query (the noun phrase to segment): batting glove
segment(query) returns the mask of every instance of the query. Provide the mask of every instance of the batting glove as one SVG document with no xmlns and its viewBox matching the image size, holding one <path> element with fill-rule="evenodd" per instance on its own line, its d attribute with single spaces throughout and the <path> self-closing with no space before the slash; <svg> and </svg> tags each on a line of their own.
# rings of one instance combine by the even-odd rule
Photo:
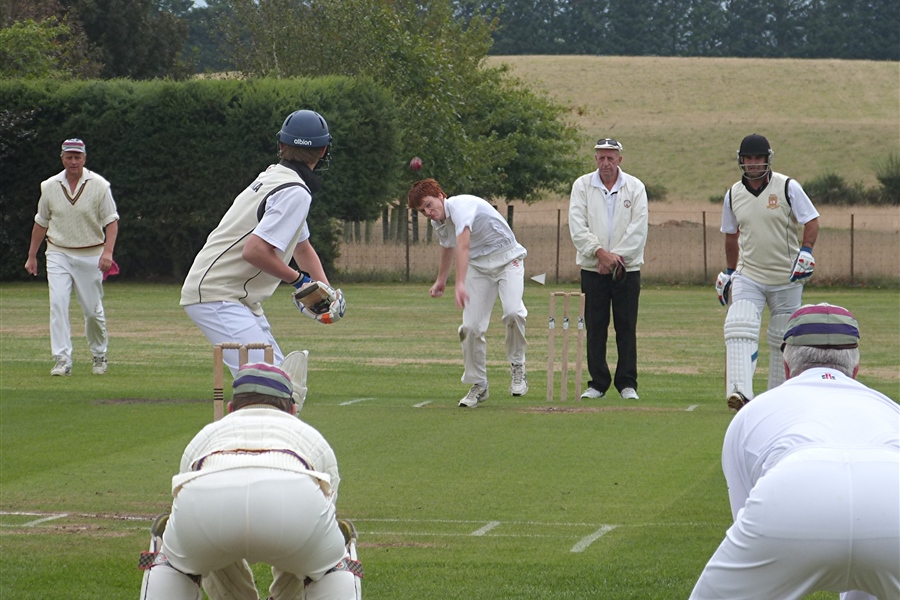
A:
<svg viewBox="0 0 900 600">
<path fill-rule="evenodd" d="M 719 302 L 722 306 L 726 306 L 728 304 L 730 297 L 731 277 L 734 272 L 734 269 L 728 268 L 724 273 L 720 272 L 717 277 L 715 284 L 715 286 Z"/>
<path fill-rule="evenodd" d="M 341 290 L 335 290 L 330 286 L 322 282 L 312 281 L 292 294 L 292 300 L 301 313 L 310 318 L 325 324 L 330 324 L 336 322 L 342 318 L 346 309 L 346 304 Z"/>
<path fill-rule="evenodd" d="M 815 266 L 815 260 L 811 253 L 812 249 L 805 246 L 801 248 L 799 253 L 793 264 L 792 273 L 790 280 L 792 282 L 809 278 L 812 274 Z"/>
</svg>

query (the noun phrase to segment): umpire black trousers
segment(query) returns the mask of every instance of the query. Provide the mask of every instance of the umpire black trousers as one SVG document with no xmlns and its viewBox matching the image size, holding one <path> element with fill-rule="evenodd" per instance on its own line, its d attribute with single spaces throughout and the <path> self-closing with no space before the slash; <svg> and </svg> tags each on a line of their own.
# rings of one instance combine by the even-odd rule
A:
<svg viewBox="0 0 900 600">
<path fill-rule="evenodd" d="M 640 271 L 627 272 L 623 282 L 613 282 L 610 274 L 600 274 L 595 271 L 581 270 L 581 289 L 585 296 L 585 323 L 587 339 L 587 361 L 590 378 L 588 385 L 605 393 L 613 382 L 618 391 L 630 387 L 637 390 L 637 355 L 636 332 L 640 291 Z M 614 380 L 611 375 L 606 356 L 608 336 L 611 314 L 614 328 L 618 357 Z"/>
</svg>

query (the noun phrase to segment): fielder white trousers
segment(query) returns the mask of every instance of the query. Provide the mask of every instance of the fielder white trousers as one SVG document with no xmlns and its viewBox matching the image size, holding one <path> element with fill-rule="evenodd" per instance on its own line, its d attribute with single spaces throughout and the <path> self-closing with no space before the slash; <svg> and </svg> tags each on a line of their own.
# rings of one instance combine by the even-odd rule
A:
<svg viewBox="0 0 900 600">
<path fill-rule="evenodd" d="M 900 600 L 900 454 L 896 449 L 874 448 L 834 448 L 813 447 L 793 452 L 760 478 L 723 541 L 706 566 L 691 595 L 691 600 L 799 600 L 812 591 L 848 592 L 855 589 L 852 599 Z"/>
<path fill-rule="evenodd" d="M 255 600 L 259 598 L 249 564 L 264 563 L 271 565 L 274 579 L 268 593 L 276 600 L 303 598 L 305 577 L 314 580 L 305 590 L 307 599 L 356 600 L 359 593 L 359 579 L 348 571 L 326 573 L 346 555 L 345 541 L 336 521 L 334 505 L 325 497 L 316 481 L 311 476 L 274 469 L 246 467 L 210 473 L 189 482 L 177 493 L 163 537 L 162 551 L 171 566 L 159 565 L 146 572 L 141 600 L 194 600 L 200 598 L 199 588 L 184 573 L 202 575 L 204 588 L 211 599 Z"/>
<path fill-rule="evenodd" d="M 102 273 L 99 267 L 99 254 L 95 256 L 75 256 L 57 252 L 46 252 L 50 308 L 50 326 L 51 350 L 55 359 L 72 363 L 72 344 L 69 313 L 70 296 L 73 289 L 84 314 L 85 324 L 85 333 L 91 353 L 94 357 L 106 356 L 108 343 L 105 314 L 102 302 L 103 292 Z"/>
<path fill-rule="evenodd" d="M 269 323 L 264 315 L 257 315 L 244 305 L 236 302 L 207 302 L 184 306 L 186 313 L 199 328 L 212 345 L 225 342 L 250 343 L 267 343 L 272 345 L 275 364 L 281 364 L 284 356 L 273 335 Z M 239 367 L 238 350 L 227 350 L 222 353 L 224 361 L 234 377 Z M 251 350 L 249 354 L 249 362 L 262 362 L 264 358 L 264 350 Z"/>
<path fill-rule="evenodd" d="M 462 382 L 469 384 L 485 384 L 487 380 L 486 361 L 487 347 L 485 335 L 488 328 L 493 307 L 499 293 L 503 314 L 502 321 L 505 327 L 505 345 L 507 360 L 511 363 L 525 364 L 526 345 L 525 328 L 527 310 L 522 299 L 524 288 L 524 260 L 520 257 L 523 250 L 519 246 L 498 256 L 479 257 L 470 261 L 465 282 L 469 300 L 463 310 L 463 321 L 459 331 L 464 363 Z"/>
</svg>

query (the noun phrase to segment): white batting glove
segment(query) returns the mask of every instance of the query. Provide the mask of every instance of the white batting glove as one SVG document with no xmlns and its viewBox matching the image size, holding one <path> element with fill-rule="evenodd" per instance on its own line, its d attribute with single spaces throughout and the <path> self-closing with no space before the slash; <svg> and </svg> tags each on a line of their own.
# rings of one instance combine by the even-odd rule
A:
<svg viewBox="0 0 900 600">
<path fill-rule="evenodd" d="M 801 248 L 799 253 L 793 264 L 792 273 L 790 280 L 792 282 L 808 278 L 812 275 L 815 265 L 815 260 L 811 253 L 812 249 L 805 246 Z"/>
<path fill-rule="evenodd" d="M 331 324 L 336 322 L 343 318 L 346 310 L 346 302 L 343 294 L 340 289 L 335 290 L 331 290 L 330 286 L 326 286 L 331 291 L 331 295 L 334 299 L 331 303 L 328 311 L 320 315 L 319 316 L 318 321 L 324 324 Z"/>
<path fill-rule="evenodd" d="M 734 272 L 734 269 L 727 268 L 725 273 L 720 272 L 717 277 L 715 284 L 716 291 L 719 301 L 722 306 L 726 306 L 728 303 L 730 298 L 731 276 Z"/>
</svg>

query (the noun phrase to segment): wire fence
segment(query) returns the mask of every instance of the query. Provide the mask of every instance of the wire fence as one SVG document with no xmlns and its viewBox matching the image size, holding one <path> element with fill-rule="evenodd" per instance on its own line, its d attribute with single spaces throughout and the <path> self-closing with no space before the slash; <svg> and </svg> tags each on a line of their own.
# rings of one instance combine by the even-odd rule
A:
<svg viewBox="0 0 900 600">
<path fill-rule="evenodd" d="M 814 251 L 816 263 L 812 284 L 900 284 L 900 210 L 870 207 L 820 209 L 820 232 Z M 379 220 L 368 222 L 348 222 L 344 224 L 344 236 L 336 266 L 345 278 L 361 280 L 430 280 L 437 275 L 440 247 L 426 218 L 406 208 L 395 208 L 385 211 Z M 649 230 L 642 276 L 645 281 L 678 284 L 710 283 L 725 266 L 724 236 L 719 230 L 721 210 L 711 204 L 710 210 L 661 208 L 651 203 Z M 511 224 L 518 240 L 529 252 L 525 262 L 527 278 L 544 273 L 548 283 L 577 282 L 580 275 L 569 233 L 567 203 L 555 203 L 550 207 L 542 205 L 501 205 L 497 207 Z"/>
</svg>

